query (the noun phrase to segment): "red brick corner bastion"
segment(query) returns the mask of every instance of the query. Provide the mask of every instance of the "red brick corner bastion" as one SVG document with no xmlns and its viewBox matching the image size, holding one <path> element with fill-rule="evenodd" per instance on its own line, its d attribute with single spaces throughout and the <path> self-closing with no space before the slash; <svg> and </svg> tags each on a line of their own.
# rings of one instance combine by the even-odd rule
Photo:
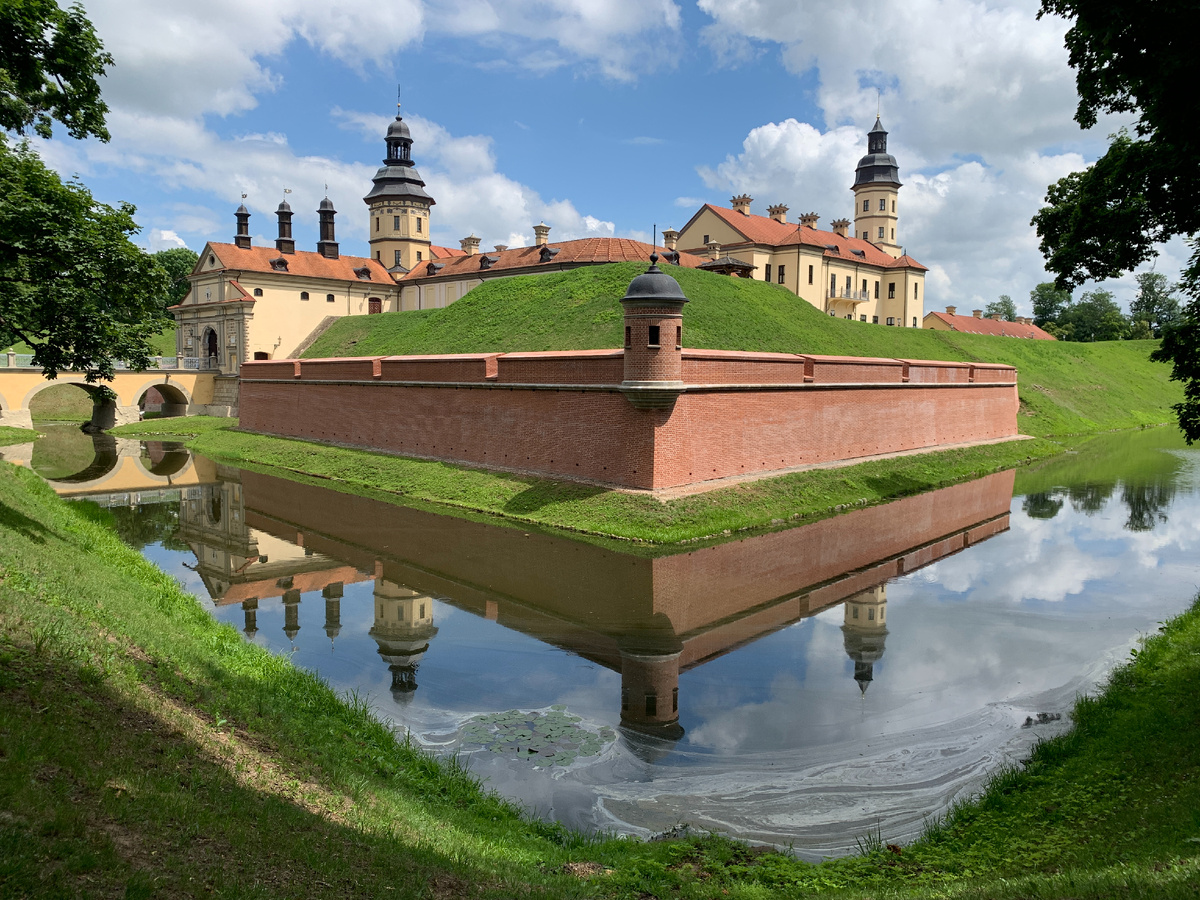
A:
<svg viewBox="0 0 1200 900">
<path fill-rule="evenodd" d="M 240 426 L 247 430 L 478 466 L 652 490 L 873 455 L 1018 436 L 1016 372 L 1012 366 L 915 360 L 682 349 L 682 295 L 676 282 L 655 268 L 634 280 L 625 299 L 626 348 L 619 350 L 257 361 L 241 365 Z"/>
</svg>

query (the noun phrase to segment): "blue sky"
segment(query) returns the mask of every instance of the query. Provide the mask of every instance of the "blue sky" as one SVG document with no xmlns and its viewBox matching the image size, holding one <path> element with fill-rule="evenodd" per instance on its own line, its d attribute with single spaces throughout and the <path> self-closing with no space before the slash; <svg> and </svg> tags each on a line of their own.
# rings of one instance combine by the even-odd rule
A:
<svg viewBox="0 0 1200 900">
<path fill-rule="evenodd" d="M 757 213 L 776 202 L 821 215 L 821 226 L 853 212 L 849 185 L 878 106 L 902 173 L 900 242 L 929 268 L 926 309 L 980 306 L 1007 292 L 1027 314 L 1029 290 L 1045 277 L 1029 217 L 1039 208 L 1047 184 L 1095 159 L 1121 121 L 1108 119 L 1086 134 L 1073 122 L 1075 87 L 1062 44 L 1065 22 L 1036 16 L 1037 4 L 920 0 L 902 6 L 869 0 L 852 6 L 785 0 L 343 0 L 332 7 L 316 0 L 213 0 L 205 5 L 167 0 L 90 0 L 85 7 L 116 62 L 105 83 L 113 139 L 108 145 L 58 138 L 41 147 L 51 165 L 82 178 L 102 200 L 135 202 L 146 245 L 155 248 L 231 240 L 234 209 L 246 192 L 253 234 L 264 243 L 274 239 L 274 210 L 289 188 L 299 246 L 316 244 L 316 205 L 327 189 L 338 210 L 338 235 L 344 253 L 366 254 L 364 193 L 383 153 L 382 130 L 395 111 L 396 84 L 403 86 L 403 114 L 412 126 L 416 163 L 437 203 L 432 220 L 434 241 L 453 247 L 471 232 L 492 244 L 526 245 L 538 220 L 551 225 L 551 241 L 598 234 L 648 238 L 652 227 L 681 227 L 702 201 L 727 205 L 733 193 L 750 192 Z M 1174 279 L 1187 251 L 1180 241 L 1167 246 L 1156 268 Z M 1109 285 L 1124 305 L 1132 296 L 1132 277 Z"/>
</svg>

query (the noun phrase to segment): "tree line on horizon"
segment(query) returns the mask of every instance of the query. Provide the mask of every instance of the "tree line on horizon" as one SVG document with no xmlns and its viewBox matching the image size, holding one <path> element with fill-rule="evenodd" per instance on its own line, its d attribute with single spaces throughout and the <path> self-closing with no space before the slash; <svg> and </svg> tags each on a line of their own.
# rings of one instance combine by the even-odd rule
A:
<svg viewBox="0 0 1200 900">
<path fill-rule="evenodd" d="M 1135 275 L 1138 291 L 1127 314 L 1122 311 L 1111 291 L 1099 288 L 1084 292 L 1076 299 L 1070 290 L 1060 288 L 1053 282 L 1040 283 L 1030 293 L 1034 324 L 1061 341 L 1098 341 L 1158 339 L 1182 322 L 1184 311 L 1176 292 L 1181 286 L 1171 284 L 1164 275 L 1152 271 Z M 997 316 L 1006 321 L 1017 321 L 1016 305 L 1009 295 L 1001 295 L 999 299 L 988 304 L 983 313 L 988 317 Z"/>
</svg>

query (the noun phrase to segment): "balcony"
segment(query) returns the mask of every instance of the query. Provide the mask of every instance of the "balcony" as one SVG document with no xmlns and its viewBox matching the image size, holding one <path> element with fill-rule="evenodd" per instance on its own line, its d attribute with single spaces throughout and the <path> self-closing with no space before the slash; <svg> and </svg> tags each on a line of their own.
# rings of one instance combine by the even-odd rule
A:
<svg viewBox="0 0 1200 900">
<path fill-rule="evenodd" d="M 837 289 L 825 291 L 825 300 L 842 300 L 854 303 L 866 302 L 871 299 L 869 291 L 858 291 L 847 289 Z"/>
</svg>

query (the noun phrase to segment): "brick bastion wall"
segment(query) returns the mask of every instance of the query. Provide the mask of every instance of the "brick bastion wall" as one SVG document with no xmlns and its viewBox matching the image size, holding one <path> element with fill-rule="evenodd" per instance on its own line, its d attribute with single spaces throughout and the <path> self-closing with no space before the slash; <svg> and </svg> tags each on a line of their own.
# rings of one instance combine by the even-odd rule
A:
<svg viewBox="0 0 1200 900">
<path fill-rule="evenodd" d="M 626 348 L 619 350 L 251 361 L 241 365 L 241 427 L 247 430 L 491 468 L 527 472 L 629 488 L 655 490 L 865 456 L 1017 436 L 1017 370 L 991 364 L 680 349 L 682 331 L 653 328 L 650 345 L 643 336 L 646 314 L 627 318 Z"/>
</svg>

